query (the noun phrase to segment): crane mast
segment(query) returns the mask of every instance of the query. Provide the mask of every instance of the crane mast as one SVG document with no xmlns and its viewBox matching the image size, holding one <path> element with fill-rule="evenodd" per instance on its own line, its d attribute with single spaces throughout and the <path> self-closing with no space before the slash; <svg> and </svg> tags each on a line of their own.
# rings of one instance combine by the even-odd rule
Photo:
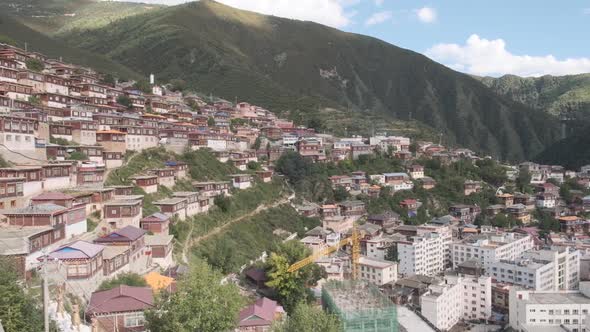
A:
<svg viewBox="0 0 590 332">
<path fill-rule="evenodd" d="M 352 236 L 341 240 L 335 245 L 330 247 L 325 248 L 293 264 L 288 268 L 287 272 L 294 272 L 312 263 L 316 260 L 320 258 L 328 255 L 340 249 L 342 246 L 352 244 L 351 267 L 352 267 L 351 274 L 352 279 L 357 279 L 359 275 L 360 244 L 359 235 L 355 224 L 353 228 Z"/>
</svg>

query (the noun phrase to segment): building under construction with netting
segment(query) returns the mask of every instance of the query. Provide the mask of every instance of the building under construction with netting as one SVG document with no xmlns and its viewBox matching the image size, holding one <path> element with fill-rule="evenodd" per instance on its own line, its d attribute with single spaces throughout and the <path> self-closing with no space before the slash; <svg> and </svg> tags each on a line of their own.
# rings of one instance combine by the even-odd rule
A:
<svg viewBox="0 0 590 332">
<path fill-rule="evenodd" d="M 398 332 L 398 327 L 397 316 L 395 304 L 386 297 L 373 285 L 360 281 L 348 280 L 342 282 L 330 281 L 325 284 L 322 289 L 322 303 L 325 309 L 330 312 L 339 316 L 344 328 L 344 332 Z"/>
</svg>

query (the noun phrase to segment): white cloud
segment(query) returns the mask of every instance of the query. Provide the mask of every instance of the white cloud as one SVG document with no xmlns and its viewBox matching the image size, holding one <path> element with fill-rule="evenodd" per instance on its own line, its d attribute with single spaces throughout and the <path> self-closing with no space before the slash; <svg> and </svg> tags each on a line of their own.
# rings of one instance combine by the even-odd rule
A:
<svg viewBox="0 0 590 332">
<path fill-rule="evenodd" d="M 365 21 L 365 25 L 370 26 L 382 23 L 391 19 L 392 17 L 392 12 L 390 11 L 382 11 L 373 14 Z"/>
<path fill-rule="evenodd" d="M 299 0 L 295 3 L 289 0 L 216 0 L 219 2 L 237 8 L 257 12 L 263 14 L 293 19 L 313 21 L 322 24 L 338 28 L 346 27 L 350 22 L 349 15 L 345 12 L 345 8 L 359 3 L 359 0 Z M 190 0 L 120 0 L 126 1 L 172 5 L 188 2 Z"/>
<path fill-rule="evenodd" d="M 384 0 L 375 0 L 375 5 L 377 6 L 381 6 L 383 4 Z"/>
<path fill-rule="evenodd" d="M 436 21 L 437 17 L 437 13 L 435 9 L 430 7 L 423 7 L 415 11 L 418 18 L 421 22 L 426 23 L 431 23 Z"/>
<path fill-rule="evenodd" d="M 560 60 L 551 55 L 541 56 L 515 55 L 506 50 L 506 42 L 502 39 L 488 40 L 473 33 L 467 40 L 465 45 L 451 44 L 437 44 L 427 50 L 425 54 L 433 59 L 442 63 L 456 70 L 477 75 L 499 76 L 506 74 L 512 74 L 524 76 L 561 75 L 585 73 L 590 71 L 590 58 L 569 58 Z"/>
</svg>

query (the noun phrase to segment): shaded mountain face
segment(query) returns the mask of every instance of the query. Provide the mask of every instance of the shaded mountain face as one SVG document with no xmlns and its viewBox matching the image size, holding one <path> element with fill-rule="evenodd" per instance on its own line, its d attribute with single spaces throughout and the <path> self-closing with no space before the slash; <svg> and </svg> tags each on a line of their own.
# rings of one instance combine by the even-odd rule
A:
<svg viewBox="0 0 590 332">
<path fill-rule="evenodd" d="M 558 125 L 551 116 L 497 95 L 474 78 L 451 70 L 417 53 L 397 47 L 373 38 L 344 32 L 313 23 L 266 16 L 235 9 L 207 0 L 152 11 L 120 19 L 102 28 L 83 26 L 60 35 L 69 44 L 97 54 L 103 54 L 145 75 L 154 72 L 161 82 L 179 77 L 201 92 L 215 94 L 230 100 L 246 100 L 277 111 L 302 111 L 310 114 L 326 107 L 344 108 L 384 115 L 390 119 L 417 120 L 443 134 L 443 142 L 468 147 L 505 160 L 519 160 L 535 155 L 558 137 Z"/>
<path fill-rule="evenodd" d="M 557 115 L 561 113 L 590 113 L 590 74 L 582 74 L 578 75 L 529 77 L 524 78 L 512 75 L 506 75 L 499 78 L 485 77 L 476 78 L 489 87 L 497 93 L 515 101 L 519 102 L 537 109 L 543 110 L 549 113 Z"/>
<path fill-rule="evenodd" d="M 579 75 L 555 76 L 546 76 L 535 78 L 524 78 L 512 75 L 508 75 L 498 78 L 485 77 L 477 78 L 497 93 L 515 101 L 523 103 L 541 111 L 556 115 L 562 115 L 564 119 L 568 119 L 564 131 L 566 138 L 550 145 L 534 158 L 539 163 L 561 165 L 570 169 L 577 169 L 581 166 L 590 164 L 590 140 L 587 134 L 590 129 L 590 74 L 581 74 Z"/>
</svg>

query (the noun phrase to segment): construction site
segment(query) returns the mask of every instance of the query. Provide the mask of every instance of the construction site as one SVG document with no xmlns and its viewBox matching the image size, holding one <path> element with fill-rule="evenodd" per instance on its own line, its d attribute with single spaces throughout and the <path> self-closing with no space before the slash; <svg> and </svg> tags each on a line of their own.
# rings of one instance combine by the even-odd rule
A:
<svg viewBox="0 0 590 332">
<path fill-rule="evenodd" d="M 348 280 L 343 282 L 331 281 L 326 283 L 322 289 L 322 303 L 325 309 L 330 312 L 339 316 L 345 332 L 398 332 L 398 327 L 397 316 L 395 304 L 386 297 L 374 286 L 362 281 Z"/>
</svg>

